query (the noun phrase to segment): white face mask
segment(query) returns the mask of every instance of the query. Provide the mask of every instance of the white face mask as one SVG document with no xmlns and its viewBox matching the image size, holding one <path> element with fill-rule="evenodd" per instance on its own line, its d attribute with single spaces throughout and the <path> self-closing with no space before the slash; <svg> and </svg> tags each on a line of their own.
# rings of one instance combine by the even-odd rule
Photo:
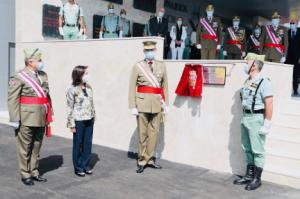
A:
<svg viewBox="0 0 300 199">
<path fill-rule="evenodd" d="M 37 69 L 40 71 L 44 70 L 45 66 L 43 62 L 39 62 L 38 65 Z"/>
<path fill-rule="evenodd" d="M 206 12 L 208 17 L 212 17 L 214 12 L 212 11 L 208 11 Z"/>
<path fill-rule="evenodd" d="M 233 26 L 235 27 L 239 27 L 240 22 L 238 21 L 233 21 Z"/>
<path fill-rule="evenodd" d="M 182 25 L 182 21 L 180 20 L 176 22 L 178 23 L 177 24 L 180 26 Z"/>
<path fill-rule="evenodd" d="M 162 18 L 163 17 L 165 13 L 164 12 L 160 12 L 159 11 L 158 16 Z"/>
<path fill-rule="evenodd" d="M 114 14 L 114 9 L 108 9 L 108 13 L 110 14 Z"/>
<path fill-rule="evenodd" d="M 90 78 L 88 74 L 84 74 L 82 78 L 83 83 L 88 83 Z"/>
<path fill-rule="evenodd" d="M 274 26 L 278 26 L 280 22 L 280 19 L 272 19 L 272 25 Z"/>
<path fill-rule="evenodd" d="M 126 14 L 121 14 L 121 18 L 126 18 Z"/>
<path fill-rule="evenodd" d="M 290 24 L 290 26 L 291 30 L 295 31 L 297 27 L 296 26 L 295 24 Z"/>
</svg>

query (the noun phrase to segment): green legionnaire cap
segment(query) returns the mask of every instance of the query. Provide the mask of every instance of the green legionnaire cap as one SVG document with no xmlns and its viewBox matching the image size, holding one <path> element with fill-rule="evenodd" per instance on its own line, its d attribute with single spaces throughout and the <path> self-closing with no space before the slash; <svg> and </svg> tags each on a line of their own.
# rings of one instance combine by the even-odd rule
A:
<svg viewBox="0 0 300 199">
<path fill-rule="evenodd" d="M 238 16 L 234 16 L 232 20 L 235 21 L 240 21 L 240 17 Z"/>
<path fill-rule="evenodd" d="M 274 12 L 272 16 L 272 19 L 280 19 L 281 17 L 278 12 Z"/>
<path fill-rule="evenodd" d="M 108 5 L 108 9 L 114 9 L 114 4 L 113 3 L 109 3 Z"/>
<path fill-rule="evenodd" d="M 253 53 L 248 53 L 246 57 L 245 56 L 245 60 L 250 61 L 258 60 L 264 62 L 265 60 L 265 55 L 260 55 Z"/>
<path fill-rule="evenodd" d="M 120 15 L 123 14 L 127 14 L 126 10 L 125 9 L 121 9 L 120 14 Z"/>
<path fill-rule="evenodd" d="M 42 52 L 38 49 L 40 48 L 35 48 L 37 49 L 25 49 L 24 52 L 25 55 L 25 59 L 30 59 L 41 60 L 42 56 Z"/>
<path fill-rule="evenodd" d="M 214 6 L 211 4 L 209 4 L 206 9 L 206 11 L 214 11 Z"/>
<path fill-rule="evenodd" d="M 151 50 L 156 49 L 156 42 L 152 41 L 145 41 L 144 43 L 143 41 L 144 49 L 145 50 Z"/>
</svg>

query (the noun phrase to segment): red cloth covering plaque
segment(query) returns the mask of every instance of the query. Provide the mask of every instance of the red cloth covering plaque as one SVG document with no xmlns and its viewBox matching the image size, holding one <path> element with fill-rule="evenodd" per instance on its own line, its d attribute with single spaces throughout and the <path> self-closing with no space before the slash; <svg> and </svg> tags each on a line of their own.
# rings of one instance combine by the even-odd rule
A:
<svg viewBox="0 0 300 199">
<path fill-rule="evenodd" d="M 202 85 L 203 81 L 202 72 L 202 65 L 196 64 L 186 64 L 184 69 L 180 80 L 176 90 L 175 93 L 178 95 L 182 96 L 201 97 L 202 95 Z"/>
</svg>

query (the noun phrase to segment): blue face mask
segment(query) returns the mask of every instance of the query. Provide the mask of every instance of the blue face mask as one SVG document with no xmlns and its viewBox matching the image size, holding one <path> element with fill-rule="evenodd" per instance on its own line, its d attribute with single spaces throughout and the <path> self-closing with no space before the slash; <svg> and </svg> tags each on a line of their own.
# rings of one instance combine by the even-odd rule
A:
<svg viewBox="0 0 300 199">
<path fill-rule="evenodd" d="M 144 54 L 145 54 L 145 58 L 151 60 L 153 60 L 155 56 L 154 51 L 145 51 Z"/>
</svg>

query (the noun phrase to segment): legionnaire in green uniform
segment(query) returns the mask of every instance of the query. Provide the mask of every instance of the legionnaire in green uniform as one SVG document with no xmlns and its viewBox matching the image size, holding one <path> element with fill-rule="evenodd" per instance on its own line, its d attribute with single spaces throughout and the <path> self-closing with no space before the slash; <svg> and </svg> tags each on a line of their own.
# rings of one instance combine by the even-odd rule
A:
<svg viewBox="0 0 300 199">
<path fill-rule="evenodd" d="M 256 54 L 260 54 L 261 52 L 260 47 L 260 43 L 261 29 L 260 25 L 257 24 L 254 29 L 253 32 L 248 39 L 247 44 L 247 53 L 251 52 Z"/>
<path fill-rule="evenodd" d="M 163 120 L 163 115 L 167 113 L 168 97 L 168 84 L 166 67 L 164 63 L 159 61 L 155 60 L 154 52 L 156 48 L 156 42 L 150 41 L 146 41 L 144 44 L 145 59 L 135 64 L 132 70 L 129 88 L 129 107 L 133 115 L 137 117 L 139 136 L 139 152 L 137 173 L 142 173 L 147 166 L 157 169 L 163 168 L 155 162 L 154 156 L 160 125 Z"/>
<path fill-rule="evenodd" d="M 8 107 L 10 119 L 10 122 L 14 124 L 16 131 L 17 151 L 19 163 L 20 173 L 22 181 L 25 185 L 34 185 L 33 181 L 46 182 L 47 180 L 40 176 L 38 169 L 39 167 L 39 163 L 38 159 L 46 127 L 52 120 L 51 115 L 52 117 L 51 100 L 50 102 L 48 79 L 47 74 L 41 70 L 43 67 L 41 60 L 42 53 L 37 49 L 33 50 L 25 50 L 25 63 L 26 67 L 11 78 L 9 83 L 8 96 Z"/>
<path fill-rule="evenodd" d="M 243 177 L 234 181 L 234 184 L 241 185 L 246 185 L 245 189 L 250 191 L 256 189 L 261 186 L 261 176 L 265 161 L 265 145 L 266 135 L 270 132 L 273 107 L 273 92 L 271 83 L 269 79 L 265 78 L 260 75 L 264 62 L 264 55 L 258 55 L 250 52 L 245 59 L 249 62 L 245 67 L 245 71 L 250 77 L 245 81 L 244 86 L 241 91 L 241 96 L 243 111 L 243 116 L 241 122 L 241 136 L 242 148 L 244 151 L 246 159 L 247 167 L 246 175 Z"/>
<path fill-rule="evenodd" d="M 110 3 L 108 6 L 108 15 L 104 16 L 102 19 L 100 31 L 99 37 L 100 39 L 105 38 L 118 38 L 119 36 L 119 16 L 115 15 L 114 4 Z"/>
<path fill-rule="evenodd" d="M 220 50 L 221 49 L 222 39 L 222 27 L 221 20 L 217 17 L 214 16 L 214 6 L 210 4 L 211 5 L 208 5 L 206 9 L 207 17 L 205 18 L 201 18 L 197 30 L 197 34 L 196 38 L 197 42 L 197 46 L 196 44 L 197 49 L 201 49 L 201 59 L 216 59 L 216 50 Z"/>
<path fill-rule="evenodd" d="M 126 10 L 122 9 L 120 13 L 119 26 L 119 36 L 120 38 L 125 37 L 130 37 L 131 35 L 130 27 L 131 25 L 129 20 L 127 19 L 126 18 Z"/>
<path fill-rule="evenodd" d="M 72 40 L 81 39 L 83 31 L 84 24 L 82 8 L 77 4 L 76 4 L 74 0 L 68 0 L 68 2 L 60 9 L 59 16 L 59 32 L 62 37 L 63 35 L 64 40 Z"/>
<path fill-rule="evenodd" d="M 246 32 L 245 28 L 240 27 L 240 17 L 238 16 L 236 16 L 232 19 L 233 25 L 232 27 L 228 27 L 225 34 L 224 47 L 223 55 L 227 57 L 227 59 L 238 60 L 243 58 L 241 57 L 245 57 L 246 37 Z"/>
<path fill-rule="evenodd" d="M 288 46 L 288 32 L 286 28 L 284 27 L 280 27 L 280 20 L 281 16 L 276 12 L 272 15 L 272 25 L 268 25 L 263 27 L 262 32 L 260 46 L 261 44 L 261 53 L 265 55 L 266 55 L 266 61 L 281 63 L 283 63 L 286 61 Z"/>
</svg>

